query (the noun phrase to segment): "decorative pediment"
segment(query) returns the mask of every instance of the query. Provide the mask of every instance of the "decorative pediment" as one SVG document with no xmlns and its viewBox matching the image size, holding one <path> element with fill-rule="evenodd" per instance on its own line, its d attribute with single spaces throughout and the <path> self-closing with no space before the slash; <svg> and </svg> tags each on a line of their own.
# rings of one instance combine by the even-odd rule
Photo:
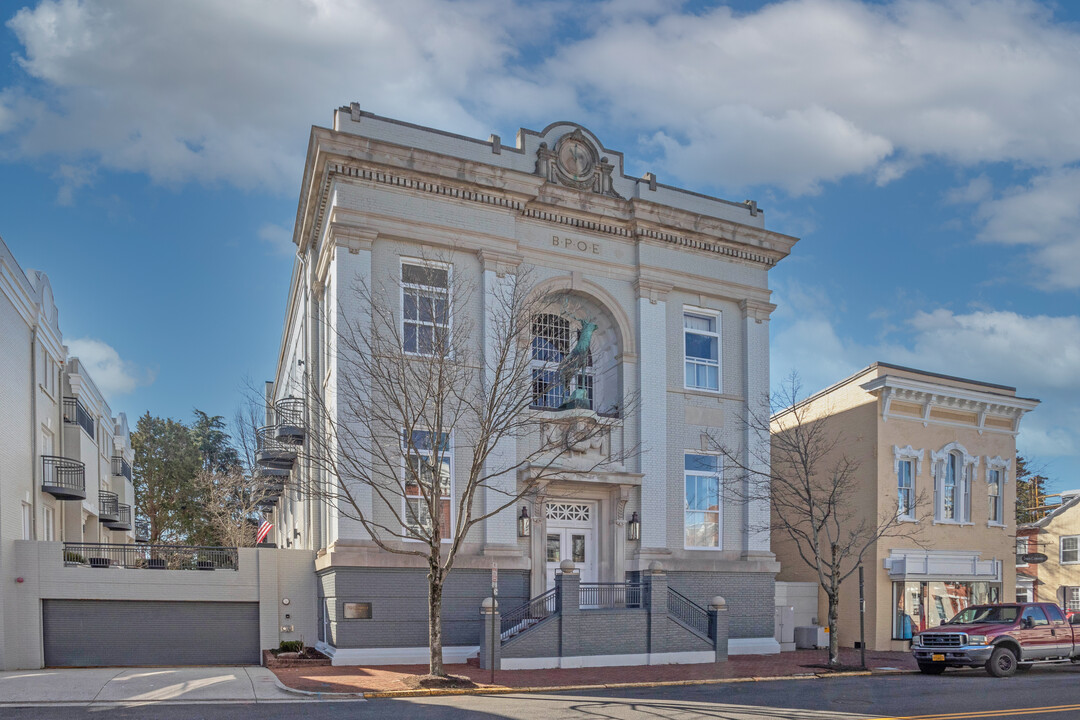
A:
<svg viewBox="0 0 1080 720">
<path fill-rule="evenodd" d="M 915 450 L 910 444 L 903 448 L 893 445 L 894 459 L 894 474 L 899 472 L 899 464 L 901 460 L 912 460 L 916 462 L 916 475 L 921 474 L 924 455 L 924 449 Z"/>
<path fill-rule="evenodd" d="M 554 148 L 549 148 L 546 142 L 541 144 L 538 150 L 536 172 L 550 182 L 581 190 L 617 198 L 622 197 L 612 188 L 612 173 L 615 166 L 609 162 L 607 157 L 600 156 L 599 151 L 580 128 L 562 136 L 555 144 Z"/>
</svg>

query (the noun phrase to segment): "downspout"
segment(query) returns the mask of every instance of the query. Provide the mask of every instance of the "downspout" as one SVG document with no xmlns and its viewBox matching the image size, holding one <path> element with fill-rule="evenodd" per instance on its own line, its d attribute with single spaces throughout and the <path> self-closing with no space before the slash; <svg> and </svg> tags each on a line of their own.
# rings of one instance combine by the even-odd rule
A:
<svg viewBox="0 0 1080 720">
<path fill-rule="evenodd" d="M 38 540 L 37 523 L 38 498 L 40 485 L 36 482 L 37 478 L 37 468 L 41 464 L 38 460 L 38 445 L 37 394 L 36 388 L 37 380 L 36 362 L 37 358 L 36 352 L 38 332 L 38 324 L 36 319 L 32 329 L 30 348 L 31 359 L 30 368 L 30 408 L 31 420 L 30 429 L 31 441 L 30 445 L 32 450 L 31 459 L 33 470 L 31 475 L 32 479 L 31 495 L 32 514 L 30 526 L 31 539 Z"/>
</svg>

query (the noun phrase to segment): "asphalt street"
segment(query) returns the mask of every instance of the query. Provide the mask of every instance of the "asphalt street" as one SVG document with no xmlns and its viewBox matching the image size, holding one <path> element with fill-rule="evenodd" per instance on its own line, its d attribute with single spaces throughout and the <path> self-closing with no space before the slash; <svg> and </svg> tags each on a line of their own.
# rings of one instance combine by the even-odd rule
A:
<svg viewBox="0 0 1080 720">
<path fill-rule="evenodd" d="M 711 718 L 718 720 L 797 720 L 920 717 L 930 720 L 957 720 L 973 718 L 1080 718 L 1080 665 L 1035 670 L 1025 675 L 1003 680 L 990 678 L 980 671 L 949 672 L 939 677 L 907 675 L 742 683 L 566 693 L 465 696 L 294 704 L 171 705 L 64 707 L 0 708 L 0 718 L 44 720 L 75 718 L 145 719 L 265 720 L 284 719 L 325 720 L 341 718 L 460 720 L 464 718 L 529 720 L 556 719 L 606 720 Z"/>
</svg>

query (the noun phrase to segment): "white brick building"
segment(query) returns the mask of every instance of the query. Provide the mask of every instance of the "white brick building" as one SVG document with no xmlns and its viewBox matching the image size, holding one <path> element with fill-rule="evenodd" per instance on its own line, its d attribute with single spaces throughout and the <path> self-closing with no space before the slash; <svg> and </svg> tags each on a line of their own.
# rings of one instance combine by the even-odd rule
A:
<svg viewBox="0 0 1080 720">
<path fill-rule="evenodd" d="M 531 505 L 532 535 L 519 538 L 512 507 L 471 533 L 447 585 L 444 615 L 447 661 L 468 657 L 478 646 L 476 609 L 488 588 L 491 563 L 499 563 L 500 603 L 508 608 L 546 592 L 560 558 L 573 558 L 584 583 L 618 583 L 638 578 L 657 560 L 668 574 L 668 586 L 703 607 L 716 594 L 729 600 L 731 653 L 778 651 L 773 635 L 773 577 L 779 569 L 769 545 L 767 504 L 720 499 L 719 480 L 725 470 L 705 435 L 750 449 L 750 457 L 767 457 L 768 438 L 747 436 L 742 421 L 751 402 L 765 415 L 769 384 L 769 272 L 797 240 L 764 229 L 764 216 L 753 202 L 735 203 L 624 175 L 622 153 L 606 149 L 590 131 L 572 123 L 555 123 L 539 132 L 521 129 L 513 147 L 495 137 L 482 141 L 374 116 L 354 106 L 335 110 L 332 127 L 312 129 L 294 234 L 297 249 L 276 376 L 268 388 L 271 424 L 285 423 L 290 397 L 313 404 L 309 388 L 324 395 L 319 406 L 339 407 L 337 327 L 370 315 L 350 289 L 356 280 L 401 279 L 411 263 L 438 256 L 454 274 L 485 288 L 526 266 L 542 291 L 568 297 L 597 321 L 592 343 L 591 410 L 618 416 L 610 443 L 642 449 L 621 468 L 548 485 Z M 277 544 L 317 551 L 321 643 L 337 662 L 426 661 L 425 572 L 420 563 L 377 549 L 361 526 L 336 509 L 295 491 L 309 483 L 333 483 L 307 463 L 277 469 L 286 483 L 273 512 Z M 371 619 L 347 616 L 345 603 L 364 603 Z M 469 447 L 450 448 L 452 466 L 468 462 Z M 482 297 L 475 305 L 475 327 L 486 327 Z M 619 412 L 628 397 L 640 398 L 630 413 Z M 379 514 L 379 501 L 367 496 L 367 511 Z M 523 454 L 523 447 L 510 443 L 502 452 Z M 491 507 L 498 499 L 490 494 L 476 500 Z"/>
<path fill-rule="evenodd" d="M 0 593 L 0 668 L 12 666 L 7 658 L 19 631 L 18 594 L 14 561 L 15 542 L 25 540 L 106 543 L 129 543 L 134 541 L 132 509 L 135 501 L 130 466 L 133 459 L 125 414 L 115 417 L 77 357 L 69 356 L 58 325 L 58 312 L 47 275 L 36 271 L 24 272 L 0 239 L 0 370 L 0 407 L 5 412 L 5 442 L 0 444 L 0 571 L 6 580 Z"/>
</svg>

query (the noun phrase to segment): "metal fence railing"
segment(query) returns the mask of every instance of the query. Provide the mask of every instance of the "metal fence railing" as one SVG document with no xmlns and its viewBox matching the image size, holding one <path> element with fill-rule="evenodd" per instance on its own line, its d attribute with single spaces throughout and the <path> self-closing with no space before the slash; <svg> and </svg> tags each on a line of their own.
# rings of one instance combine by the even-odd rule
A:
<svg viewBox="0 0 1080 720">
<path fill-rule="evenodd" d="M 554 588 L 520 606 L 509 611 L 500 617 L 500 637 L 503 642 L 520 633 L 552 615 L 559 610 L 559 601 L 557 588 Z"/>
<path fill-rule="evenodd" d="M 644 598 L 644 584 L 637 582 L 625 582 L 623 583 L 581 583 L 579 587 L 579 603 L 581 608 L 642 608 Z"/>
<path fill-rule="evenodd" d="M 92 438 L 96 438 L 95 431 L 95 422 L 92 416 L 76 397 L 64 397 L 63 402 L 63 409 L 64 421 L 71 424 L 78 424 Z"/>
<path fill-rule="evenodd" d="M 668 591 L 667 606 L 668 614 L 702 635 L 706 637 L 710 637 L 710 625 L 707 611 L 677 591 L 669 587 Z"/>
<path fill-rule="evenodd" d="M 63 557 L 65 564 L 105 568 L 113 567 L 156 570 L 238 570 L 238 550 L 234 547 L 96 543 L 82 543 L 64 542 Z"/>
<path fill-rule="evenodd" d="M 99 517 L 104 521 L 111 521 L 116 522 L 119 518 L 119 501 L 117 493 L 108 491 L 99 491 Z"/>
<path fill-rule="evenodd" d="M 106 527 L 113 530 L 124 531 L 128 531 L 132 529 L 132 521 L 131 523 L 132 511 L 131 506 L 127 504 L 121 503 L 118 506 L 118 512 L 115 520 L 105 522 Z"/>
<path fill-rule="evenodd" d="M 85 497 L 85 465 L 80 461 L 64 457 L 51 455 L 42 455 L 43 465 L 42 486 L 47 492 L 51 488 L 62 490 L 81 497 Z"/>
<path fill-rule="evenodd" d="M 130 482 L 132 479 L 132 473 L 131 466 L 123 456 L 119 455 L 114 455 L 112 458 L 112 474 L 116 476 L 121 476 L 126 477 Z"/>
</svg>

